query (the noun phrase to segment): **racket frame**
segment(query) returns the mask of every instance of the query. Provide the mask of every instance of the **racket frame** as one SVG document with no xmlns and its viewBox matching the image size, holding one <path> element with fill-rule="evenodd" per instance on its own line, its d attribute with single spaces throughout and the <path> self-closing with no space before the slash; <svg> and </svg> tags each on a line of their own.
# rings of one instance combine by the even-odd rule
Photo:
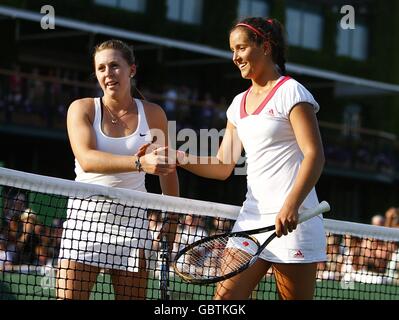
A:
<svg viewBox="0 0 399 320">
<path fill-rule="evenodd" d="M 268 232 L 276 230 L 274 225 L 264 227 L 245 231 L 227 232 L 206 237 L 195 242 L 187 246 L 178 252 L 172 264 L 174 270 L 185 282 L 193 284 L 210 284 L 229 279 L 230 278 L 240 273 L 255 263 L 261 253 L 265 248 L 277 235 L 274 231 L 265 241 L 261 246 L 258 240 L 250 235 Z M 231 238 L 238 237 L 247 238 L 254 242 L 258 247 L 257 251 L 249 261 L 236 270 L 225 275 L 206 279 L 205 278 L 199 279 L 191 277 L 189 273 L 182 273 L 177 266 L 179 258 L 181 258 L 187 252 L 205 242 L 209 242 L 214 239 L 220 238 L 227 237 Z M 330 205 L 325 201 L 323 201 L 315 208 L 307 210 L 300 214 L 298 224 L 303 222 L 330 210 Z"/>
</svg>

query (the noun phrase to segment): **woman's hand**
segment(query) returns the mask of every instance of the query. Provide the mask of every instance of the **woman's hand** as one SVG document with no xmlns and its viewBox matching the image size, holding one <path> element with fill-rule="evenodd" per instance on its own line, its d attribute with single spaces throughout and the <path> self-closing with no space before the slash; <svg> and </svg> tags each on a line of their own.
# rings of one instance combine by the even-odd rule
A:
<svg viewBox="0 0 399 320">
<path fill-rule="evenodd" d="M 149 152 L 149 147 L 146 148 L 146 153 L 142 156 L 138 155 L 141 165 L 141 169 L 145 172 L 150 174 L 159 175 L 168 175 L 172 173 L 176 170 L 176 165 L 175 161 L 170 161 L 168 154 L 168 147 L 159 147 L 154 149 L 151 145 L 152 151 Z"/>
<path fill-rule="evenodd" d="M 170 146 L 166 147 L 161 147 L 163 146 L 153 143 L 147 143 L 139 147 L 137 154 L 135 155 L 140 157 L 153 152 L 157 150 L 156 154 L 168 156 L 168 163 L 170 164 L 174 164 L 179 165 L 186 164 L 188 161 L 188 154 L 185 152 L 171 148 Z"/>
<path fill-rule="evenodd" d="M 298 222 L 298 209 L 299 208 L 286 205 L 283 206 L 283 207 L 277 215 L 275 221 L 276 231 L 277 237 L 281 237 L 282 235 L 286 235 L 296 229 Z"/>
</svg>

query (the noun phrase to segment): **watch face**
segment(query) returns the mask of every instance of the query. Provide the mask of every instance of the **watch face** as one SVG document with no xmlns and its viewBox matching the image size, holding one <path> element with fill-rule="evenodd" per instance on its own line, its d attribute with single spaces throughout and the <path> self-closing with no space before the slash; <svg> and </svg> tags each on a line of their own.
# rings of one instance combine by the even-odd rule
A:
<svg viewBox="0 0 399 320">
<path fill-rule="evenodd" d="M 140 172 L 142 171 L 142 166 L 140 161 L 140 157 L 138 155 L 137 158 L 135 161 L 135 166 L 137 171 Z"/>
</svg>

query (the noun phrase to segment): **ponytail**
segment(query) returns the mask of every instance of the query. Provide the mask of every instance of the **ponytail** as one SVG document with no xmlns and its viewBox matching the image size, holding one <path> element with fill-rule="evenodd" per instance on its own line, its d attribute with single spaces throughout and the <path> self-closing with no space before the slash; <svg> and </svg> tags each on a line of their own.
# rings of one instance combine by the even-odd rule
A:
<svg viewBox="0 0 399 320">
<path fill-rule="evenodd" d="M 287 49 L 286 43 L 285 30 L 282 24 L 278 20 L 274 19 L 267 19 L 268 24 L 270 24 L 272 30 L 271 34 L 272 42 L 271 40 L 272 46 L 272 57 L 274 61 L 278 67 L 282 75 L 286 75 L 286 47 Z"/>
</svg>

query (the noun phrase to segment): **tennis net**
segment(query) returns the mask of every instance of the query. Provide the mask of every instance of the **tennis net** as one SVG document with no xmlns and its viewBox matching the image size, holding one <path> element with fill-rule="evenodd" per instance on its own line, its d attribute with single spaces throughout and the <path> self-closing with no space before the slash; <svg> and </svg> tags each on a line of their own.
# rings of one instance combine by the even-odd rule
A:
<svg viewBox="0 0 399 320">
<path fill-rule="evenodd" d="M 190 199 L 178 198 L 77 182 L 0 168 L 0 215 L 2 219 L 0 238 L 0 299 L 55 299 L 73 288 L 82 298 L 104 300 L 119 298 L 131 298 L 187 300 L 212 299 L 215 286 L 187 284 L 177 276 L 169 265 L 175 254 L 186 245 L 208 235 L 230 230 L 239 212 L 239 207 Z M 324 219 L 326 232 L 328 261 L 318 265 L 315 299 L 399 299 L 399 229 L 380 227 L 328 219 Z M 253 291 L 251 299 L 277 299 L 275 282 L 271 270 Z M 168 248 L 168 242 L 157 240 L 160 230 L 165 221 L 173 224 L 177 216 L 178 222 L 175 242 Z M 64 272 L 63 278 L 71 279 L 75 275 L 75 283 L 65 282 L 62 291 L 56 291 L 58 274 Z M 64 264 L 66 257 L 80 264 Z M 130 276 L 132 271 L 137 276 L 134 282 Z M 61 238 L 64 243 L 60 251 Z"/>
</svg>

